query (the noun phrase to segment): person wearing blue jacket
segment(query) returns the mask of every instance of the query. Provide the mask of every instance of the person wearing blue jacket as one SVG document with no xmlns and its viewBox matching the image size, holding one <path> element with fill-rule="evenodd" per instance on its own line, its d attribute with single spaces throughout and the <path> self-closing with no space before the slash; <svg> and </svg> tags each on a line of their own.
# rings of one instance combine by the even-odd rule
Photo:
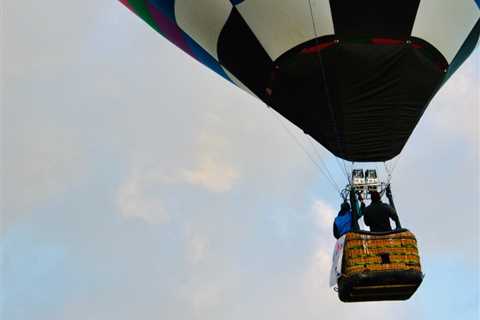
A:
<svg viewBox="0 0 480 320">
<path fill-rule="evenodd" d="M 341 208 L 337 216 L 334 221 L 333 228 L 333 233 L 335 238 L 337 239 L 339 238 L 346 233 L 350 231 L 352 231 L 352 212 L 349 203 L 345 201 L 341 204 Z"/>
<path fill-rule="evenodd" d="M 352 188 L 349 195 L 350 199 L 350 203 L 354 204 L 353 205 L 353 209 L 345 198 L 344 201 L 341 205 L 340 211 L 335 219 L 333 226 L 333 233 L 335 238 L 339 238 L 346 233 L 352 231 L 359 231 L 360 229 L 358 222 L 359 219 L 363 214 L 362 208 L 358 200 L 362 200 L 360 193 L 358 195 L 358 199 L 354 190 Z"/>
</svg>

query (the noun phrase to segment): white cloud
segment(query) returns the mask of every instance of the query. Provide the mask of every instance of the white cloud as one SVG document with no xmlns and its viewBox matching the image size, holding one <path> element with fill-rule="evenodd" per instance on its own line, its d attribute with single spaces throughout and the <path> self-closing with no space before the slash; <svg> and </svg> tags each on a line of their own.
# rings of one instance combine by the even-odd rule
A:
<svg viewBox="0 0 480 320">
<path fill-rule="evenodd" d="M 335 209 L 326 202 L 322 200 L 315 200 L 312 206 L 312 212 L 314 216 L 314 220 L 317 227 L 323 231 L 332 229 L 333 221 L 336 215 Z"/>
<path fill-rule="evenodd" d="M 222 120 L 216 113 L 209 113 L 204 116 L 205 126 L 200 133 L 195 157 L 197 162 L 192 169 L 187 169 L 182 171 L 183 178 L 189 183 L 203 187 L 212 192 L 225 192 L 230 190 L 238 179 L 240 175 L 238 171 L 229 160 L 229 153 L 230 144 L 226 137 L 221 135 L 224 133 L 218 130 L 218 126 L 222 126 Z"/>
<path fill-rule="evenodd" d="M 200 160 L 197 166 L 191 170 L 184 170 L 183 175 L 186 181 L 194 185 L 204 186 L 208 190 L 214 192 L 225 192 L 230 190 L 239 176 L 238 172 L 234 168 L 210 155 L 204 155 Z"/>
<path fill-rule="evenodd" d="M 328 287 L 328 277 L 331 264 L 331 258 L 335 241 L 332 234 L 332 226 L 335 215 L 335 210 L 327 203 L 323 200 L 317 198 L 313 203 L 311 209 L 313 222 L 318 230 L 315 239 L 315 249 L 310 258 L 305 277 L 305 282 L 311 290 L 322 290 L 326 287 Z"/>
<path fill-rule="evenodd" d="M 208 238 L 204 235 L 202 235 L 197 232 L 193 231 L 192 226 L 187 229 L 187 239 L 186 243 L 187 247 L 187 259 L 190 263 L 194 265 L 199 263 L 203 261 L 206 257 L 208 252 L 209 244 Z"/>
<path fill-rule="evenodd" d="M 227 139 L 218 135 L 202 132 L 199 136 L 196 146 L 189 157 L 184 157 L 181 161 L 174 163 L 166 163 L 163 155 L 156 150 L 146 146 L 132 152 L 134 160 L 132 172 L 118 190 L 117 205 L 123 216 L 140 218 L 149 223 L 165 223 L 169 221 L 169 216 L 162 203 L 162 199 L 171 198 L 171 194 L 167 194 L 165 187 L 183 186 L 188 184 L 205 188 L 208 192 L 220 193 L 230 191 L 240 176 L 238 170 L 233 166 L 225 155 L 229 145 Z M 215 119 L 210 114 L 209 119 Z"/>
<path fill-rule="evenodd" d="M 120 186 L 118 193 L 118 207 L 121 213 L 124 217 L 135 218 L 139 218 L 144 220 L 149 223 L 166 223 L 169 219 L 169 215 L 163 207 L 161 200 L 156 194 L 147 194 L 146 189 L 150 188 L 154 185 L 158 178 L 156 173 L 151 174 L 147 173 L 141 174 L 134 172 L 127 180 L 124 184 Z"/>
<path fill-rule="evenodd" d="M 319 244 L 313 254 L 310 260 L 310 265 L 305 275 L 305 282 L 306 286 L 313 290 L 325 291 L 329 284 L 329 276 L 332 258 L 332 252 L 328 250 L 334 248 L 328 248 L 323 241 L 322 244 Z"/>
</svg>

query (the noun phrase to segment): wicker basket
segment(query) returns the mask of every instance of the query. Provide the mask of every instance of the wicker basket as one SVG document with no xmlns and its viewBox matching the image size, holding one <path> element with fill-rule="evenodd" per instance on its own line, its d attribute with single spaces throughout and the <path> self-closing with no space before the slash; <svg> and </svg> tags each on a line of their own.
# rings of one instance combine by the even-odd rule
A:
<svg viewBox="0 0 480 320">
<path fill-rule="evenodd" d="M 418 252 L 417 244 L 415 236 L 409 231 L 386 234 L 348 233 L 346 236 L 343 260 L 344 261 L 343 272 L 345 276 L 351 276 L 357 273 L 362 273 L 370 271 L 401 271 L 412 270 L 421 272 L 420 258 Z"/>
</svg>

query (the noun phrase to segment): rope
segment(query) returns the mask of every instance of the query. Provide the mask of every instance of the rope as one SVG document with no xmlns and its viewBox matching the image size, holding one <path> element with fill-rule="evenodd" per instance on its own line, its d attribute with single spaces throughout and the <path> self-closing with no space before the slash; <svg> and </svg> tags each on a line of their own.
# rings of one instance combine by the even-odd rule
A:
<svg viewBox="0 0 480 320">
<path fill-rule="evenodd" d="M 312 141 L 313 139 L 310 138 L 310 136 L 306 135 L 308 140 L 314 151 L 314 153 L 317 157 L 317 158 L 324 167 L 327 174 L 330 178 L 332 182 L 333 181 L 337 187 L 337 189 L 340 189 L 338 185 L 328 169 L 328 167 L 324 162 L 321 155 L 320 154 L 315 146 Z"/>
<path fill-rule="evenodd" d="M 352 182 L 350 178 L 350 175 L 347 170 L 345 166 L 345 160 L 342 159 L 343 163 L 343 168 L 342 165 L 337 157 L 334 157 L 341 173 L 346 176 L 347 181 L 351 184 Z"/>
<path fill-rule="evenodd" d="M 394 161 L 394 162 L 391 169 L 388 169 L 386 162 L 384 162 L 385 168 L 388 174 L 388 179 L 386 185 L 390 184 L 390 182 L 393 176 L 393 173 L 397 166 L 401 157 L 401 153 L 400 155 L 398 155 Z"/>
<path fill-rule="evenodd" d="M 387 165 L 387 162 L 384 162 L 384 169 L 387 176 L 387 179 L 390 180 L 391 174 L 391 172 Z"/>
<path fill-rule="evenodd" d="M 331 187 L 332 186 L 340 195 L 341 193 L 340 189 L 334 180 L 330 180 L 331 178 L 327 175 L 319 164 L 314 159 L 303 145 L 284 123 L 276 112 L 274 112 L 272 108 L 269 108 L 276 118 L 280 123 L 284 129 L 288 134 L 296 143 L 303 151 L 315 166 L 319 169 L 322 174 L 324 174 L 327 179 L 330 183 Z"/>
<path fill-rule="evenodd" d="M 323 65 L 323 60 L 319 51 L 317 55 L 322 72 L 322 79 L 324 84 L 324 88 L 327 99 L 327 104 L 329 108 L 331 118 L 332 118 L 333 129 L 334 129 L 337 142 L 337 147 L 342 150 L 345 155 L 345 146 L 340 143 L 338 132 L 336 125 L 336 120 L 334 116 L 333 109 L 331 105 L 330 96 L 326 82 L 326 78 L 325 71 Z M 310 12 L 311 19 L 317 45 L 319 45 L 318 38 L 318 34 L 316 25 L 313 13 L 313 10 L 311 0 L 308 1 Z M 345 164 L 345 160 L 342 159 L 343 163 L 343 167 L 345 171 L 345 176 L 348 182 L 351 183 L 351 179 L 348 177 L 350 176 L 348 172 Z M 338 163 L 338 159 L 335 156 L 335 158 Z"/>
</svg>

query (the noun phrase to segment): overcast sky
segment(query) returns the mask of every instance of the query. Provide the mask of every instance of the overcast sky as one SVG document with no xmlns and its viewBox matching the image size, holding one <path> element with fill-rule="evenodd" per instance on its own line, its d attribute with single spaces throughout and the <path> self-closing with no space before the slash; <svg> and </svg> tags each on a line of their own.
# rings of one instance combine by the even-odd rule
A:
<svg viewBox="0 0 480 320">
<path fill-rule="evenodd" d="M 170 44 L 117 2 L 51 0 L 47 2 L 3 0 L 1 21 L 2 189 L 0 313 L 0 319 L 56 320 L 189 319 L 358 319 L 362 314 L 371 319 L 479 319 L 479 101 L 480 53 L 478 48 L 433 100 L 402 153 L 394 172 L 393 189 L 402 224 L 417 234 L 426 278 L 414 297 L 407 302 L 342 304 L 328 285 L 328 274 L 334 241 L 330 227 L 339 205 L 338 194 L 282 126 L 282 122 L 314 158 L 320 154 L 340 186 L 346 182 L 333 157 L 319 145 L 312 145 L 300 130 L 281 120 L 259 100 L 247 94 L 204 67 Z"/>
</svg>

